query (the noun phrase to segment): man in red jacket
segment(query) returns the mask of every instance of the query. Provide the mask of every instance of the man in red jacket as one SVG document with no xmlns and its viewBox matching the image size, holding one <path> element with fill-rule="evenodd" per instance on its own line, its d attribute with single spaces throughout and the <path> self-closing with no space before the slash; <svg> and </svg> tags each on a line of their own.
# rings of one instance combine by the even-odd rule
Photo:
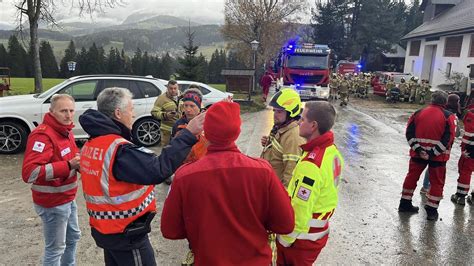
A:
<svg viewBox="0 0 474 266">
<path fill-rule="evenodd" d="M 267 265 L 271 263 L 272 255 L 268 240 L 269 231 L 279 234 L 288 234 L 294 230 L 294 213 L 287 193 L 268 162 L 262 159 L 248 157 L 240 152 L 235 143 L 240 133 L 240 109 L 238 104 L 229 102 L 220 102 L 213 105 L 206 113 L 204 132 L 210 143 L 207 155 L 195 162 L 184 165 L 177 171 L 169 195 L 164 204 L 161 223 L 161 231 L 166 239 L 188 239 L 194 251 L 196 265 Z"/>
<path fill-rule="evenodd" d="M 75 200 L 77 189 L 77 179 L 76 172 L 79 168 L 79 161 L 78 150 L 72 133 L 74 112 L 74 100 L 70 95 L 58 94 L 51 98 L 50 112 L 46 114 L 43 121 L 29 136 L 23 161 L 22 176 L 24 181 L 32 184 L 31 188 L 35 210 L 42 220 L 45 246 L 43 265 L 75 265 L 75 258 L 76 244 L 80 237 L 77 216 L 77 207 Z"/>
<path fill-rule="evenodd" d="M 264 75 L 261 77 L 260 81 L 260 85 L 262 88 L 263 96 L 262 94 L 263 100 L 265 102 L 268 96 L 269 90 L 274 80 L 272 74 L 268 71 L 266 71 Z"/>
<path fill-rule="evenodd" d="M 437 91 L 432 94 L 431 104 L 427 107 L 416 111 L 409 119 L 406 131 L 406 138 L 411 148 L 410 155 L 409 170 L 403 185 L 402 195 L 399 206 L 399 212 L 416 213 L 419 208 L 412 205 L 412 197 L 419 178 L 424 169 L 428 165 L 429 178 L 431 185 L 427 195 L 427 201 L 425 207 L 428 220 L 437 220 L 438 216 L 437 208 L 441 199 L 442 199 L 446 173 L 446 165 L 455 136 L 456 118 L 454 114 L 444 109 L 447 102 L 448 95 L 442 91 Z"/>
<path fill-rule="evenodd" d="M 464 133 L 462 137 L 461 150 L 461 154 L 460 158 L 458 162 L 458 169 L 459 175 L 457 187 L 457 192 L 451 196 L 451 202 L 461 205 L 465 205 L 466 197 L 468 195 L 470 186 L 471 178 L 472 173 L 474 169 L 474 98 L 467 108 L 467 112 L 463 119 L 464 129 Z M 472 191 L 470 196 L 467 197 L 468 203 L 473 204 L 474 196 L 474 191 Z"/>
</svg>

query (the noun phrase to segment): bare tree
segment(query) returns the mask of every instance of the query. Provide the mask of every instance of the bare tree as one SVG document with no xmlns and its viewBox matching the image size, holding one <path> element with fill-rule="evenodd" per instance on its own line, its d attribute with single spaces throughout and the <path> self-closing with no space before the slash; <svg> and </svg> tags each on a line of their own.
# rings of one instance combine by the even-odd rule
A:
<svg viewBox="0 0 474 266">
<path fill-rule="evenodd" d="M 30 41 L 29 39 L 30 52 L 32 56 L 33 69 L 35 88 L 36 93 L 42 92 L 42 77 L 41 64 L 39 54 L 38 26 L 40 21 L 42 21 L 53 25 L 57 25 L 54 16 L 58 2 L 64 6 L 68 1 L 58 0 L 20 0 L 15 3 L 15 6 L 19 12 L 18 15 L 19 29 L 22 33 L 24 22 L 28 19 L 29 31 Z M 111 8 L 122 3 L 122 0 L 77 0 L 70 3 L 79 10 L 79 16 L 85 13 L 90 14 L 94 12 L 103 12 L 105 8 Z"/>
<path fill-rule="evenodd" d="M 300 19 L 299 15 L 305 10 L 307 4 L 307 0 L 226 0 L 224 9 L 225 17 L 225 24 L 221 30 L 224 36 L 231 42 L 230 46 L 237 49 L 243 60 L 249 62 L 251 52 L 249 43 L 255 39 L 260 43 L 258 52 L 260 61 L 264 61 L 272 56 L 282 44 L 295 30 L 295 25 Z"/>
</svg>

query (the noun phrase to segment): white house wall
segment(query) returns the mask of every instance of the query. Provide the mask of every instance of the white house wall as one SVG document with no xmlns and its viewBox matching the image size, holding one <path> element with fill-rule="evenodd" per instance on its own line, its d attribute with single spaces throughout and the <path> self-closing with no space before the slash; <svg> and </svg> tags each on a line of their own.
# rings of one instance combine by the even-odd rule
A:
<svg viewBox="0 0 474 266">
<path fill-rule="evenodd" d="M 433 76 L 431 84 L 434 89 L 439 85 L 448 83 L 444 74 L 447 68 L 447 64 L 451 62 L 451 73 L 456 72 L 464 73 L 464 76 L 468 76 L 469 70 L 466 66 L 470 64 L 474 64 L 474 57 L 468 57 L 470 47 L 471 37 L 472 34 L 464 34 L 464 35 L 460 57 L 444 57 L 444 51 L 446 36 L 439 39 L 440 40 L 427 42 L 423 38 L 421 41 L 419 56 L 409 56 L 410 47 L 412 42 L 417 40 L 415 39 L 409 41 L 406 54 L 404 69 L 404 73 L 410 73 L 422 79 L 428 78 L 426 71 L 423 74 L 423 65 L 426 64 L 425 60 L 430 60 L 425 58 L 424 59 L 426 47 L 430 45 L 437 45 L 436 53 L 433 72 Z M 456 37 L 460 35 L 452 35 Z"/>
</svg>

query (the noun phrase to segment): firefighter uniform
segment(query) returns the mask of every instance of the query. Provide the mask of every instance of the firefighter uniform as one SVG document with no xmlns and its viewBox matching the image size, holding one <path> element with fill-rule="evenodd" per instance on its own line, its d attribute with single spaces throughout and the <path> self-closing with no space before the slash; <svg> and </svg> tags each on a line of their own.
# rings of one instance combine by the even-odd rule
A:
<svg viewBox="0 0 474 266">
<path fill-rule="evenodd" d="M 329 99 L 331 100 L 335 100 L 337 99 L 337 95 L 338 85 L 339 81 L 336 75 L 337 74 L 333 74 L 331 78 L 329 83 L 330 91 L 330 95 Z"/>
<path fill-rule="evenodd" d="M 334 144 L 334 134 L 330 131 L 302 145 L 303 153 L 295 169 L 287 191 L 288 191 L 295 214 L 295 227 L 293 232 L 287 235 L 278 235 L 277 240 L 278 256 L 277 265 L 312 265 L 325 245 L 328 239 L 329 229 L 329 219 L 333 214 L 337 205 L 338 199 L 338 185 L 341 178 L 342 169 L 344 165 L 344 161 L 342 156 Z"/>
<path fill-rule="evenodd" d="M 287 125 L 278 129 L 275 133 L 270 133 L 269 140 L 263 150 L 261 157 L 269 162 L 284 186 L 287 187 L 292 175 L 293 170 L 301 154 L 301 150 L 300 146 L 305 142 L 303 138 L 299 136 L 298 122 L 294 120 Z"/>
<path fill-rule="evenodd" d="M 162 146 L 168 145 L 170 141 L 172 128 L 173 126 L 179 118 L 178 102 L 172 98 L 168 96 L 168 93 L 164 93 L 157 98 L 154 104 L 154 106 L 151 112 L 152 116 L 161 121 L 160 127 L 161 137 L 161 142 Z M 169 111 L 170 112 L 175 112 L 175 115 L 170 115 Z"/>
<path fill-rule="evenodd" d="M 457 186 L 457 193 L 452 196 L 451 200 L 456 203 L 464 205 L 465 198 L 469 192 L 470 185 L 471 179 L 471 175 L 474 169 L 474 105 L 468 105 L 468 110 L 463 120 L 464 126 L 464 133 L 462 137 L 461 150 L 461 154 L 460 158 L 458 162 L 458 168 L 459 176 Z M 469 200 L 472 204 L 472 194 Z"/>
<path fill-rule="evenodd" d="M 396 87 L 394 82 L 390 79 L 389 79 L 386 84 L 386 98 L 387 100 L 391 99 L 392 95 L 391 97 L 392 90 Z"/>
<path fill-rule="evenodd" d="M 345 78 L 340 82 L 339 87 L 339 92 L 341 101 L 340 105 L 343 106 L 343 105 L 347 105 L 348 100 L 348 95 L 350 87 L 351 86 L 347 78 Z"/>
<path fill-rule="evenodd" d="M 422 83 L 420 87 L 419 98 L 419 102 L 421 105 L 425 104 L 425 99 L 429 92 L 431 87 L 426 80 L 424 81 L 422 81 Z"/>
<path fill-rule="evenodd" d="M 401 206 L 408 201 L 411 202 L 419 177 L 428 164 L 429 178 L 431 185 L 429 192 L 427 194 L 427 200 L 425 208 L 435 211 L 438 207 L 439 203 L 442 198 L 446 172 L 446 163 L 449 158 L 451 149 L 455 135 L 456 121 L 456 116 L 439 105 L 431 104 L 427 107 L 416 111 L 409 119 L 406 131 L 406 138 L 411 148 L 410 153 L 409 171 L 405 178 L 403 185 Z M 420 157 L 420 152 L 424 150 L 429 154 L 429 160 L 425 160 Z"/>
<path fill-rule="evenodd" d="M 404 98 L 408 98 L 409 92 L 409 87 L 407 83 L 402 79 L 401 83 L 399 84 L 400 94 L 400 100 L 403 101 L 406 99 Z"/>
</svg>

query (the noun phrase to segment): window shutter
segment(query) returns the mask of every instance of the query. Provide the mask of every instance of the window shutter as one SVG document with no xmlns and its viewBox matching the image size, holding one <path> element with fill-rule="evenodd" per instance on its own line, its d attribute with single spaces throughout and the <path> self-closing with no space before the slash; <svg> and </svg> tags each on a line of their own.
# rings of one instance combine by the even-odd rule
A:
<svg viewBox="0 0 474 266">
<path fill-rule="evenodd" d="M 448 37 L 446 38 L 444 54 L 445 57 L 460 57 L 463 39 L 463 36 L 457 36 L 453 37 Z"/>
</svg>

